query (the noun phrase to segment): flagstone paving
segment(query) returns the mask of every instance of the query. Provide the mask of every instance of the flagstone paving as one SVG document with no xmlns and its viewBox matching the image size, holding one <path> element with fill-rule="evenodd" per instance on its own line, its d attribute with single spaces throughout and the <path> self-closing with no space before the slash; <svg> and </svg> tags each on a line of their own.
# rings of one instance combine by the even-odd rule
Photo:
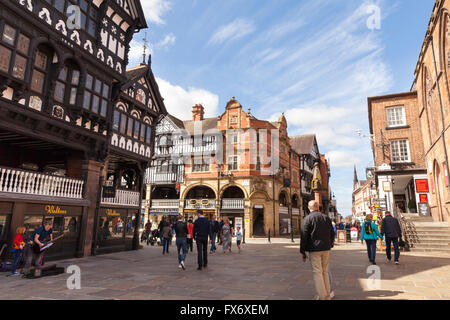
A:
<svg viewBox="0 0 450 320">
<path fill-rule="evenodd" d="M 6 277 L 6 273 L 0 274 L 0 299 L 68 299 L 91 300 L 105 299 L 168 300 L 265 300 L 311 300 L 315 294 L 310 264 L 301 262 L 298 240 L 294 243 L 287 239 L 274 239 L 270 245 L 265 239 L 249 239 L 243 247 L 241 255 L 236 252 L 229 254 L 217 253 L 209 256 L 208 269 L 196 271 L 196 249 L 187 255 L 186 272 L 178 268 L 176 251 L 172 245 L 170 255 L 162 255 L 162 247 L 146 247 L 142 250 L 117 253 L 87 258 L 59 261 L 58 265 L 64 267 L 77 264 L 81 270 L 81 289 L 68 290 L 67 285 L 68 274 L 31 280 L 18 277 Z M 383 253 L 377 252 L 377 265 L 380 269 L 381 280 L 378 287 L 368 280 L 373 271 L 368 274 L 368 263 L 364 245 L 357 243 L 337 244 L 331 255 L 331 269 L 336 300 L 367 299 L 412 299 L 416 300 L 433 299 L 450 299 L 450 253 L 412 253 L 402 252 L 399 266 L 387 262 Z"/>
</svg>

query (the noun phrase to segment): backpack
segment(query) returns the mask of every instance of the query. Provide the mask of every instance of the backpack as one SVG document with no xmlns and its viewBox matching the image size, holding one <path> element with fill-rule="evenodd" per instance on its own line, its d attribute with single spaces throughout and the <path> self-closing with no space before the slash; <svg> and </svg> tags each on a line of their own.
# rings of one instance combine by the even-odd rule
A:
<svg viewBox="0 0 450 320">
<path fill-rule="evenodd" d="M 364 231 L 365 233 L 370 235 L 373 232 L 372 227 L 370 222 L 366 222 L 364 225 Z"/>
</svg>

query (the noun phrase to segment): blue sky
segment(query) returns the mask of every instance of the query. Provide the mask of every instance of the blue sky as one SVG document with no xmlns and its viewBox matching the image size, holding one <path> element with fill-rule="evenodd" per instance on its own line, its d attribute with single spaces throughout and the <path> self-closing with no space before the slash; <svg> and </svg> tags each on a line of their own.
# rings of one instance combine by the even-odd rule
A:
<svg viewBox="0 0 450 320">
<path fill-rule="evenodd" d="M 410 90 L 413 80 L 415 67 L 435 0 L 230 0 L 226 1 L 196 0 L 141 0 L 150 28 L 134 36 L 132 44 L 130 66 L 138 64 L 142 59 L 142 40 L 146 32 L 152 54 L 152 66 L 169 112 L 182 119 L 191 119 L 191 106 L 200 102 L 205 106 L 206 116 L 217 116 L 223 112 L 227 101 L 234 96 L 259 119 L 276 120 L 283 111 L 287 118 L 289 135 L 316 133 L 320 152 L 327 154 L 331 164 L 331 186 L 336 196 L 339 211 L 343 216 L 351 215 L 351 196 L 353 177 L 353 165 L 357 166 L 360 179 L 365 179 L 365 168 L 373 162 L 369 140 L 358 137 L 356 130 L 361 129 L 368 134 L 367 97 Z M 374 11 L 367 12 L 372 4 L 380 8 L 381 19 L 380 28 L 368 28 L 368 22 L 373 21 Z"/>
</svg>

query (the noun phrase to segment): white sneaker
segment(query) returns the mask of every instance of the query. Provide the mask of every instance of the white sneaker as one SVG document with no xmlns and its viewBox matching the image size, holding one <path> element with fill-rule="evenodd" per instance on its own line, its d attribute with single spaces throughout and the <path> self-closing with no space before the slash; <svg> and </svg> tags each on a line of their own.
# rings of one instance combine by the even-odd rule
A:
<svg viewBox="0 0 450 320">
<path fill-rule="evenodd" d="M 399 265 L 399 262 L 397 261 L 394 262 L 396 263 L 394 264 Z"/>
<path fill-rule="evenodd" d="M 182 269 L 185 270 L 184 260 L 183 262 L 182 260 L 181 265 Z"/>
<path fill-rule="evenodd" d="M 180 263 L 179 265 L 179 269 L 182 269 L 182 265 Z"/>
<path fill-rule="evenodd" d="M 336 292 L 332 291 L 330 293 L 330 298 L 333 299 L 335 298 L 335 293 Z"/>
</svg>

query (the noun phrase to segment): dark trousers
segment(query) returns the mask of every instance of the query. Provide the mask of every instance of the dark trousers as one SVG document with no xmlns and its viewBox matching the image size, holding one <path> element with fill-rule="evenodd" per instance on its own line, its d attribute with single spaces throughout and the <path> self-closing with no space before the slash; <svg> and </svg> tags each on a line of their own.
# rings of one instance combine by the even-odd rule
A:
<svg viewBox="0 0 450 320">
<path fill-rule="evenodd" d="M 25 256 L 26 256 L 25 260 L 25 264 L 23 269 L 23 273 L 26 274 L 30 273 L 34 266 L 36 270 L 40 270 L 43 264 L 43 258 L 44 254 L 43 252 L 36 254 L 33 252 L 31 246 L 28 245 L 26 249 Z"/>
<path fill-rule="evenodd" d="M 187 243 L 186 238 L 178 238 L 177 237 L 176 242 L 178 257 L 178 262 L 180 263 L 185 261 L 187 253 Z"/>
<path fill-rule="evenodd" d="M 16 272 L 17 266 L 19 262 L 22 255 L 22 251 L 18 250 L 17 250 L 15 251 L 14 252 L 13 259 L 13 263 L 12 267 L 11 274 L 14 274 Z"/>
<path fill-rule="evenodd" d="M 366 241 L 368 257 L 370 262 L 374 262 L 376 257 L 376 244 L 377 240 L 366 239 L 365 241 Z"/>
<path fill-rule="evenodd" d="M 216 233 L 213 233 L 211 237 L 211 243 L 212 243 L 211 245 L 210 252 L 212 252 L 216 251 L 216 243 L 215 243 L 217 235 Z"/>
<path fill-rule="evenodd" d="M 194 239 L 191 238 L 187 239 L 187 241 L 188 251 L 190 248 L 191 253 L 193 250 L 193 240 Z"/>
<path fill-rule="evenodd" d="M 196 240 L 198 255 L 198 265 L 201 269 L 201 267 L 206 267 L 208 263 L 207 259 L 208 255 L 207 248 L 208 250 L 208 238 L 197 238 Z"/>
<path fill-rule="evenodd" d="M 165 253 L 169 253 L 170 240 L 172 239 L 169 238 L 163 238 L 163 254 Z"/>
<path fill-rule="evenodd" d="M 400 252 L 399 247 L 399 243 L 398 238 L 391 238 L 387 237 L 385 238 L 386 246 L 386 255 L 388 260 L 391 260 L 391 242 L 394 246 L 394 261 L 399 261 Z"/>
</svg>

